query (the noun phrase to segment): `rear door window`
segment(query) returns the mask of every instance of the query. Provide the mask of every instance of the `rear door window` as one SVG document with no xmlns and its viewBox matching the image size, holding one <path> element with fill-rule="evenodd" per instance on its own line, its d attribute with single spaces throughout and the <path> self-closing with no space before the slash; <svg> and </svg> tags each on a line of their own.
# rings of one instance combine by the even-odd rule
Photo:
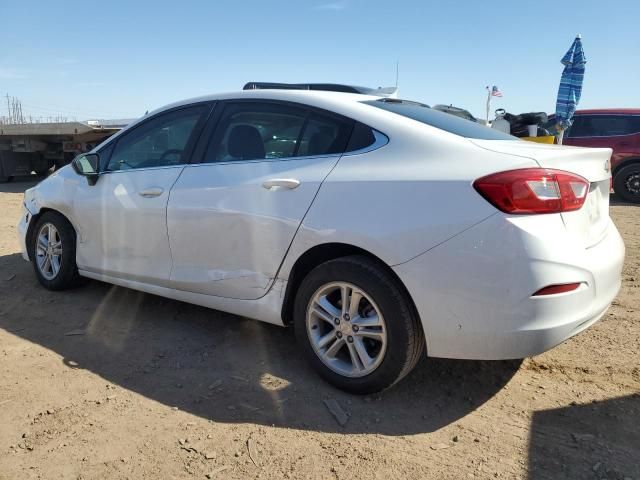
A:
<svg viewBox="0 0 640 480">
<path fill-rule="evenodd" d="M 255 160 L 264 160 L 283 159 L 295 157 L 337 154 L 344 152 L 353 126 L 353 121 L 336 115 L 321 113 L 301 106 L 272 102 L 229 102 L 224 109 L 205 152 L 204 163 Z"/>
<path fill-rule="evenodd" d="M 297 149 L 297 143 L 302 133 L 307 113 L 305 109 L 272 103 L 259 103 L 239 102 L 226 105 L 206 152 L 204 162 L 220 162 L 285 158 L 294 156 Z"/>
<path fill-rule="evenodd" d="M 579 115 L 574 118 L 574 122 L 569 132 L 569 138 L 592 137 L 601 137 L 620 136 L 640 133 L 640 116 L 624 115 L 604 115 Z"/>
</svg>

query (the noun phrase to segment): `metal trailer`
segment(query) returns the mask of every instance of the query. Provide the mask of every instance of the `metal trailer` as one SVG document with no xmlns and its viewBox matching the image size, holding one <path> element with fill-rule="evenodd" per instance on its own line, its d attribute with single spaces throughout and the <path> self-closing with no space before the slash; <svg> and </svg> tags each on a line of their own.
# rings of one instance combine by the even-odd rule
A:
<svg viewBox="0 0 640 480">
<path fill-rule="evenodd" d="M 59 168 L 67 164 L 78 154 L 89 151 L 95 146 L 122 128 L 124 124 L 112 124 L 106 125 L 96 121 L 84 123 L 79 122 L 47 123 L 0 124 L 0 181 L 10 181 L 14 176 L 23 175 L 28 175 L 34 172 L 38 175 L 45 175 L 54 168 Z"/>
</svg>

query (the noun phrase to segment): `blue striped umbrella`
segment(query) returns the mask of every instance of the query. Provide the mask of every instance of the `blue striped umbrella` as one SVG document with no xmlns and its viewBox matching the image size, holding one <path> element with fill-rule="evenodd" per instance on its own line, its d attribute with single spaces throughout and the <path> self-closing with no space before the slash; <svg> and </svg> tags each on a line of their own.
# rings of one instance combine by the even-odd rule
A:
<svg viewBox="0 0 640 480">
<path fill-rule="evenodd" d="M 555 118 L 562 131 L 572 125 L 572 119 L 581 96 L 586 60 L 582 46 L 580 35 L 578 35 L 571 46 L 560 62 L 565 66 L 562 74 L 557 98 Z"/>
</svg>

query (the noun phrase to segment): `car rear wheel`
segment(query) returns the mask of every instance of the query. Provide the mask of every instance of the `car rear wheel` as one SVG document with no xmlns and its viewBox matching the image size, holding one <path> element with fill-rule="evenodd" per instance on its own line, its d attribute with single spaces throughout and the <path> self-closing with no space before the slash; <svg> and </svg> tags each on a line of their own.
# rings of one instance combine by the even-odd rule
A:
<svg viewBox="0 0 640 480">
<path fill-rule="evenodd" d="M 296 337 L 308 360 L 323 378 L 337 387 L 353 393 L 365 394 L 380 391 L 396 383 L 411 371 L 419 359 L 424 349 L 424 338 L 419 321 L 407 297 L 395 278 L 376 262 L 364 256 L 349 256 L 326 262 L 312 270 L 302 282 L 296 297 L 294 315 Z"/>
<path fill-rule="evenodd" d="M 640 203 L 640 162 L 622 167 L 615 175 L 613 180 L 615 193 L 623 199 L 623 200 L 634 203 Z"/>
<path fill-rule="evenodd" d="M 79 277 L 76 264 L 76 232 L 65 217 L 55 212 L 45 212 L 37 221 L 34 227 L 29 250 L 29 255 L 39 282 L 46 288 L 52 290 L 61 290 L 73 287 L 78 283 Z"/>
</svg>

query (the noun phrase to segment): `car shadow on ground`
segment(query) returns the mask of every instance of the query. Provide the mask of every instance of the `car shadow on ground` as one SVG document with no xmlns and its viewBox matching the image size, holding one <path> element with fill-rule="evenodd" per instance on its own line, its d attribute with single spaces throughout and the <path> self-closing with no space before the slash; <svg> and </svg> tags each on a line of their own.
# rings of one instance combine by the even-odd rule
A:
<svg viewBox="0 0 640 480">
<path fill-rule="evenodd" d="M 620 206 L 639 207 L 640 203 L 634 203 L 628 202 L 623 199 L 614 193 L 613 192 L 610 196 L 610 205 L 613 206 Z"/>
<path fill-rule="evenodd" d="M 520 361 L 482 362 L 424 359 L 408 377 L 388 391 L 367 397 L 346 394 L 325 383 L 309 368 L 296 347 L 293 331 L 200 307 L 94 281 L 74 290 L 63 292 L 48 292 L 37 283 L 30 264 L 15 254 L 0 257 L 0 328 L 59 354 L 67 366 L 90 371 L 121 387 L 162 403 L 217 422 L 244 422 L 329 432 L 364 432 L 400 435 L 435 431 L 467 415 L 495 395 L 519 369 Z M 335 398 L 350 417 L 346 426 L 341 427 L 329 413 L 322 400 Z"/>
<path fill-rule="evenodd" d="M 640 393 L 585 405 L 576 405 L 555 409 L 535 412 L 532 419 L 529 450 L 529 480 L 551 479 L 555 480 L 572 479 L 615 479 L 640 478 L 640 431 L 637 420 L 629 422 L 629 419 L 640 419 Z"/>
</svg>

